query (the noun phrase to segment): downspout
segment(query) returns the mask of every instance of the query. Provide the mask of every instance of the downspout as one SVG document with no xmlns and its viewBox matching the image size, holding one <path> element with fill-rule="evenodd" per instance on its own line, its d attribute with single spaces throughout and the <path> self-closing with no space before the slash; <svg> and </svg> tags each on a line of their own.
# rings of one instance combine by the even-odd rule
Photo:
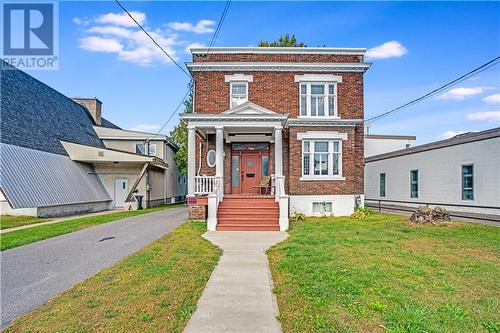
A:
<svg viewBox="0 0 500 333">
<path fill-rule="evenodd" d="M 197 176 L 199 176 L 201 171 L 202 155 L 202 151 L 203 143 L 200 143 L 199 146 L 199 167 L 197 172 Z"/>
</svg>

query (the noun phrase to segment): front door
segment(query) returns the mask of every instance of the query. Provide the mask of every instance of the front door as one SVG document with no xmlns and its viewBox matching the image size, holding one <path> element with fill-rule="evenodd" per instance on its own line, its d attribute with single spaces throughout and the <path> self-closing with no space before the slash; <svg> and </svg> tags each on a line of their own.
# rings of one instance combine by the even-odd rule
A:
<svg viewBox="0 0 500 333">
<path fill-rule="evenodd" d="M 257 186 L 259 185 L 260 179 L 261 164 L 259 154 L 251 152 L 242 152 L 241 157 L 241 192 L 245 194 L 259 193 L 259 189 Z"/>
<path fill-rule="evenodd" d="M 114 182 L 114 206 L 117 207 L 123 207 L 126 197 L 128 193 L 128 179 L 120 178 L 116 178 Z"/>
</svg>

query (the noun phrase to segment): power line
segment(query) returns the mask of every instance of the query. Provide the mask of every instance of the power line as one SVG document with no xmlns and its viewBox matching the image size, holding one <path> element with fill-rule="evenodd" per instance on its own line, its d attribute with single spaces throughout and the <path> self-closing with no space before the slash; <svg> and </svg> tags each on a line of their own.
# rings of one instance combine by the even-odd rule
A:
<svg viewBox="0 0 500 333">
<path fill-rule="evenodd" d="M 191 77 L 191 75 L 180 65 L 172 58 L 169 53 L 165 51 L 165 50 L 142 26 L 130 13 L 118 0 L 114 0 L 121 8 L 136 24 L 153 42 L 156 46 L 160 48 L 160 49 L 173 63 L 189 77 Z"/>
<path fill-rule="evenodd" d="M 437 88 L 426 94 L 411 101 L 391 110 L 365 120 L 365 124 L 370 123 L 383 118 L 400 111 L 403 109 L 415 104 L 432 96 L 444 90 L 449 87 L 461 82 L 490 68 L 498 64 L 499 63 L 500 56 L 497 57 L 480 66 L 465 74 Z"/>
<path fill-rule="evenodd" d="M 232 0 L 228 0 L 224 8 L 216 28 L 208 49 L 207 54 L 208 55 L 216 40 L 219 34 L 221 29 L 228 10 Z M 158 135 L 162 131 L 177 112 L 180 107 L 184 102 L 189 94 L 191 90 L 191 85 L 194 84 L 193 78 L 190 82 L 186 93 L 179 104 L 171 114 L 167 120 L 157 132 L 151 137 L 147 139 L 150 140 Z M 202 63 L 203 68 L 204 63 Z"/>
</svg>

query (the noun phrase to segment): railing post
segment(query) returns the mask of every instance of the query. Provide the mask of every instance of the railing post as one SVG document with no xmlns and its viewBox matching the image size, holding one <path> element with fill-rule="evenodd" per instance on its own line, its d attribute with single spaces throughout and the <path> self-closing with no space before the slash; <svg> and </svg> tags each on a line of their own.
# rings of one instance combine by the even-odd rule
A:
<svg viewBox="0 0 500 333">
<path fill-rule="evenodd" d="M 218 194 L 212 193 L 208 195 L 208 208 L 207 225 L 207 229 L 210 231 L 214 231 L 216 230 L 217 220 L 217 195 Z"/>
<path fill-rule="evenodd" d="M 279 219 L 280 231 L 284 231 L 288 230 L 289 226 L 288 205 L 289 196 L 287 195 L 280 195 L 279 198 Z"/>
<path fill-rule="evenodd" d="M 195 158 L 196 144 L 195 127 L 188 125 L 188 148 L 187 167 L 188 189 L 188 196 L 194 196 L 195 192 Z"/>
</svg>

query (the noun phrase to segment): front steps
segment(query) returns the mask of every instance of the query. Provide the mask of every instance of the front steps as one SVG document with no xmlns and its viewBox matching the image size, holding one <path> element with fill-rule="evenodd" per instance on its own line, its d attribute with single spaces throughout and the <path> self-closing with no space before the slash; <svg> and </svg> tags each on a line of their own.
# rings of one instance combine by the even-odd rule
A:
<svg viewBox="0 0 500 333">
<path fill-rule="evenodd" d="M 253 196 L 225 196 L 224 201 L 220 203 L 217 215 L 217 222 L 216 231 L 280 231 L 279 220 L 279 205 L 275 200 L 273 196 Z"/>
</svg>

